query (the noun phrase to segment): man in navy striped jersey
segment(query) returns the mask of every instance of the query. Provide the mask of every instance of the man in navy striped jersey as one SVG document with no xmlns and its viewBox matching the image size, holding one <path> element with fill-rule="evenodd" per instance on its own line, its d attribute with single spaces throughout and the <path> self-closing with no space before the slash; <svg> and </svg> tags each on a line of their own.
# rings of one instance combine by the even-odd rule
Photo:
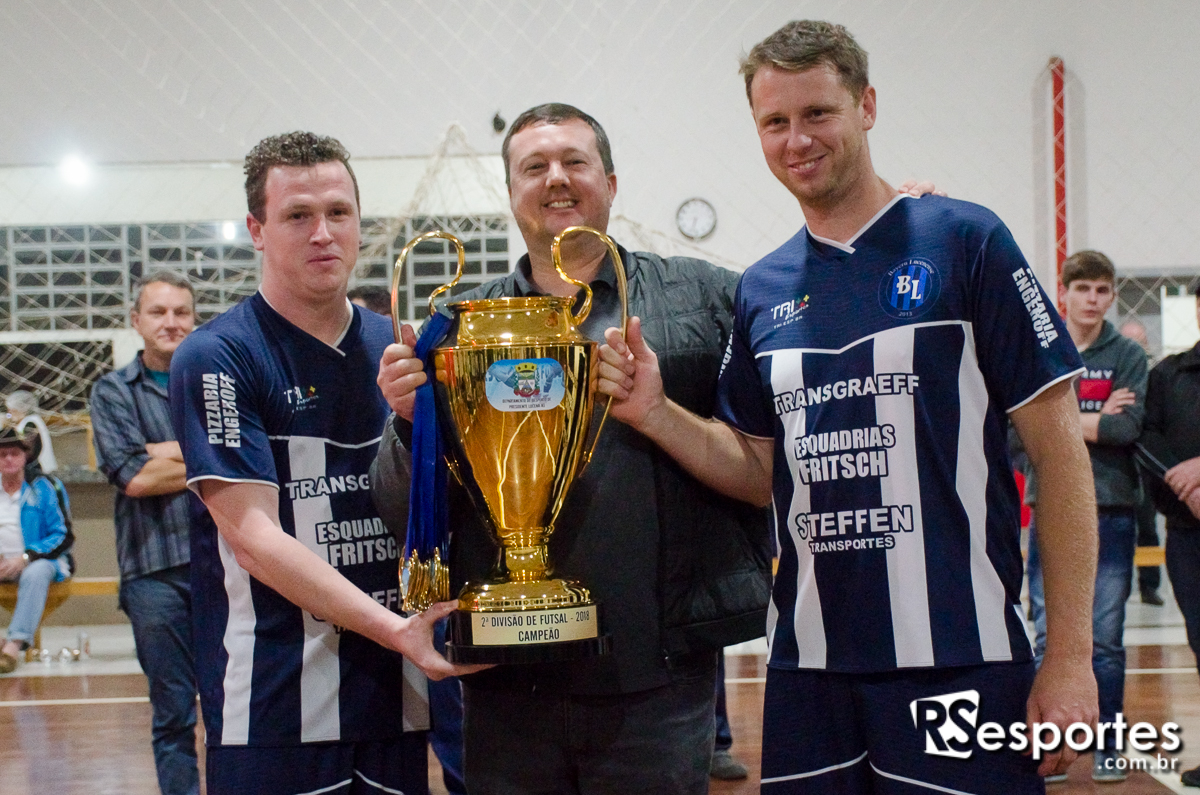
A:
<svg viewBox="0 0 1200 795">
<path fill-rule="evenodd" d="M 1095 496 L 1070 380 L 1082 369 L 1075 348 L 1005 226 L 983 207 L 934 196 L 917 199 L 898 194 L 873 168 L 866 136 L 876 119 L 875 89 L 868 84 L 866 54 L 843 27 L 821 22 L 792 22 L 753 48 L 741 67 L 767 165 L 800 202 L 807 227 L 743 274 L 712 421 L 691 414 L 663 397 L 655 356 L 632 319 L 626 339 L 610 328 L 599 389 L 619 399 L 612 412 L 668 451 L 695 477 L 730 496 L 774 507 L 781 556 L 767 623 L 771 646 L 764 717 L 763 789 L 771 793 L 952 791 L 1020 793 L 1044 791 L 1041 775 L 1065 769 L 1076 752 L 1052 740 L 1054 731 L 1096 722 L 1096 685 L 1091 673 L 1090 606 L 1096 554 Z M 1039 514 L 1048 628 L 1045 662 L 1036 674 L 1018 600 L 1022 579 L 1018 500 L 1004 441 L 1011 417 L 1040 476 L 1043 504 Z"/>
<path fill-rule="evenodd" d="M 424 675 L 437 678 L 477 669 L 449 665 L 432 646 L 432 623 L 454 608 L 449 601 L 408 619 L 399 615 L 398 546 L 371 503 L 368 474 L 389 409 L 375 382 L 376 363 L 393 336 L 387 319 L 353 306 L 345 296 L 361 243 L 357 184 L 345 150 L 335 139 L 299 132 L 264 139 L 246 157 L 247 227 L 263 261 L 260 291 L 189 336 L 172 357 L 170 387 L 172 420 L 186 466 L 187 484 L 204 503 L 193 499 L 191 553 L 197 675 L 207 736 L 207 793 L 214 794 L 296 795 L 306 792 L 423 792 L 427 786 L 425 736 L 428 720 Z"/>
</svg>

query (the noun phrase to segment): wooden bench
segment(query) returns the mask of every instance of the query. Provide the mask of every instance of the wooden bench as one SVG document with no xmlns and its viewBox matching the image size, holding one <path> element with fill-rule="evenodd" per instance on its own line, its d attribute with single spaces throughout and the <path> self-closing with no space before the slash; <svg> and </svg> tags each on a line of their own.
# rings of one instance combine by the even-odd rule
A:
<svg viewBox="0 0 1200 795">
<path fill-rule="evenodd" d="M 71 596 L 107 596 L 119 594 L 119 577 L 73 577 L 63 581 L 51 583 L 48 592 L 45 608 L 42 617 L 43 621 L 49 616 Z M 18 593 L 18 582 L 2 582 L 0 586 L 0 605 L 10 612 L 15 610 Z M 39 624 L 30 650 L 41 649 L 41 628 Z"/>
<path fill-rule="evenodd" d="M 1146 547 L 1138 546 L 1135 551 L 1134 563 L 1136 567 L 1144 567 L 1161 566 L 1165 564 L 1165 548 L 1160 546 L 1152 547 Z"/>
</svg>

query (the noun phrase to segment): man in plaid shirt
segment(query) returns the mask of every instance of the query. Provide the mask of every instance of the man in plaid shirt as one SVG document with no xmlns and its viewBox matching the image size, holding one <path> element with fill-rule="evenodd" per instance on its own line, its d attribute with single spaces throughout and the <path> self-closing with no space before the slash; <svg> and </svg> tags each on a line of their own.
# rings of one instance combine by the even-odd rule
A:
<svg viewBox="0 0 1200 795">
<path fill-rule="evenodd" d="M 91 413 L 98 466 L 116 488 L 115 519 L 120 577 L 120 605 L 132 622 L 139 661 L 148 678 L 153 715 L 153 745 L 159 786 L 164 795 L 199 795 L 199 784 L 195 744 L 196 694 L 192 638 L 188 501 L 181 450 L 172 428 L 168 405 L 168 376 L 172 354 L 194 326 L 194 289 L 185 277 L 167 270 L 150 275 L 141 285 L 131 313 L 132 324 L 146 344 L 133 362 L 97 380 L 91 396 Z"/>
</svg>

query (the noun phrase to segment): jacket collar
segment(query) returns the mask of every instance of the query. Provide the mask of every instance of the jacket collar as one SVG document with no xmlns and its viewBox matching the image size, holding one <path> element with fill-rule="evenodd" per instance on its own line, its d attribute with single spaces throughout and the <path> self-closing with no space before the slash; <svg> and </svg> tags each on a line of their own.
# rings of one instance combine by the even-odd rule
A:
<svg viewBox="0 0 1200 795">
<path fill-rule="evenodd" d="M 143 358 L 143 353 L 139 351 L 134 360 L 119 370 L 119 377 L 126 383 L 131 385 L 139 381 L 145 383 L 148 387 L 166 396 L 166 390 L 149 376 Z"/>
<path fill-rule="evenodd" d="M 513 281 L 517 294 L 521 296 L 544 294 L 532 280 L 531 264 L 529 256 L 525 254 L 517 262 L 513 272 Z M 611 259 L 611 255 L 606 255 L 605 259 L 592 283 L 603 283 L 615 290 L 617 288 L 615 271 Z M 632 281 L 633 259 L 627 251 L 618 244 L 617 248 L 625 268 L 627 280 Z"/>
<path fill-rule="evenodd" d="M 1200 343 L 1197 343 L 1195 346 L 1179 355 L 1178 364 L 1180 368 L 1193 369 L 1200 369 Z"/>
<path fill-rule="evenodd" d="M 34 499 L 30 501 L 30 496 L 31 485 L 28 480 L 23 480 L 20 488 L 16 496 L 10 498 L 22 505 L 27 504 L 36 504 L 36 495 L 33 495 Z M 8 494 L 5 490 L 4 494 L 7 498 Z"/>
</svg>

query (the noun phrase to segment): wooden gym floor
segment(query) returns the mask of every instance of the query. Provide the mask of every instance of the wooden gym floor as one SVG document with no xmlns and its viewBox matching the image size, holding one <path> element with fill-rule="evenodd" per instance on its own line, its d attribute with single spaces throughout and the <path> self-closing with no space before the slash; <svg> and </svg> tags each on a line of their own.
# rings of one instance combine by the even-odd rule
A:
<svg viewBox="0 0 1200 795">
<path fill-rule="evenodd" d="M 64 795 L 154 795 L 157 791 L 150 742 L 150 715 L 145 678 L 128 661 L 105 663 L 101 652 L 87 668 L 72 669 L 73 663 L 27 663 L 12 675 L 0 677 L 0 793 L 54 793 Z M 1073 795 L 1096 792 L 1106 795 L 1134 795 L 1188 791 L 1179 785 L 1178 770 L 1200 765 L 1200 742 L 1190 748 L 1189 740 L 1200 737 L 1200 685 L 1195 660 L 1182 638 L 1177 611 L 1169 601 L 1167 608 L 1151 608 L 1131 600 L 1126 641 L 1129 645 L 1125 711 L 1129 722 L 1147 721 L 1157 726 L 1171 719 L 1183 727 L 1184 748 L 1179 752 L 1176 773 L 1154 777 L 1138 770 L 1121 784 L 1094 784 L 1090 778 L 1090 757 L 1082 757 L 1072 769 L 1068 783 L 1048 786 L 1049 795 Z M 712 793 L 757 793 L 765 657 L 757 653 L 727 657 L 727 696 L 734 739 L 733 753 L 751 768 L 751 778 L 741 782 L 712 782 Z M 430 784 L 433 793 L 442 793 L 440 773 L 431 754 Z M 74 631 L 61 628 L 54 634 L 48 629 L 48 647 L 60 636 L 72 641 Z"/>
</svg>

